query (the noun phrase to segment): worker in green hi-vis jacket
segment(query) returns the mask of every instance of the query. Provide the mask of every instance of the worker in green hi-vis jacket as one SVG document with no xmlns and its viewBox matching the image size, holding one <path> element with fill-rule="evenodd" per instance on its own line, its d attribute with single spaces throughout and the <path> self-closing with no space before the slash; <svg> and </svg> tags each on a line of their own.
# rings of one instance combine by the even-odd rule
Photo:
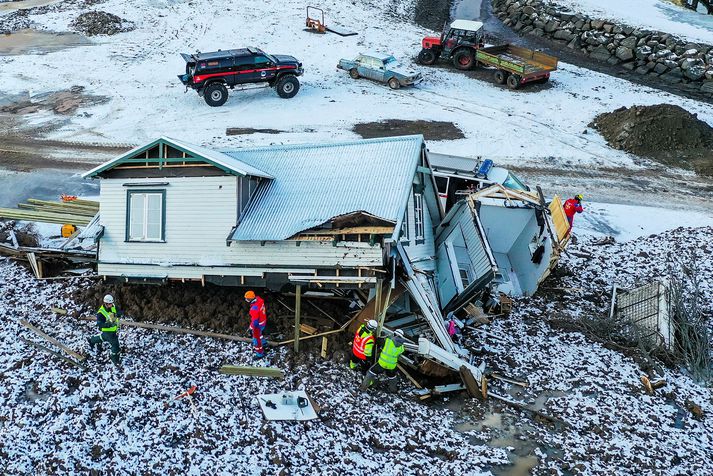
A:
<svg viewBox="0 0 713 476">
<path fill-rule="evenodd" d="M 118 337 L 119 319 L 120 314 L 114 304 L 114 299 L 112 295 L 107 294 L 103 300 L 103 304 L 97 312 L 97 325 L 100 329 L 101 333 L 88 339 L 90 346 L 96 352 L 100 351 L 103 343 L 106 342 L 110 344 L 111 350 L 110 357 L 112 362 L 116 365 L 120 365 L 120 349 Z"/>
</svg>

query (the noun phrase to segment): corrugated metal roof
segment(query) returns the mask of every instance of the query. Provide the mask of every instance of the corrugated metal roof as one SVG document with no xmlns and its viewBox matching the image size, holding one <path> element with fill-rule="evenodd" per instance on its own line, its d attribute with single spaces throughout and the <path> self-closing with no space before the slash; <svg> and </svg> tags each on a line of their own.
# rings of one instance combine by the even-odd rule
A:
<svg viewBox="0 0 713 476">
<path fill-rule="evenodd" d="M 395 223 L 404 211 L 421 153 L 423 137 L 416 135 L 397 137 L 361 140 L 340 143 L 281 146 L 224 151 L 229 156 L 271 174 L 276 179 L 262 181 L 231 238 L 237 241 L 285 240 L 304 230 L 319 226 L 337 216 L 362 211 Z"/>
</svg>

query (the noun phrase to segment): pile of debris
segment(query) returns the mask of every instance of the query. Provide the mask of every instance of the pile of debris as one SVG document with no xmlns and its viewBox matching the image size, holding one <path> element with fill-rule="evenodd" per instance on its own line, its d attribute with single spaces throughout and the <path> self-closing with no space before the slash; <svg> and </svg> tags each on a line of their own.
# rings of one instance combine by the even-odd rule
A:
<svg viewBox="0 0 713 476">
<path fill-rule="evenodd" d="M 655 160 L 669 165 L 692 169 L 702 175 L 713 175 L 713 127 L 682 108 L 678 106 L 667 104 L 660 105 L 623 107 L 612 112 L 599 115 L 590 125 L 600 132 L 611 147 Z"/>
<path fill-rule="evenodd" d="M 123 19 L 113 14 L 101 11 L 90 11 L 80 15 L 69 25 L 74 29 L 88 36 L 107 35 L 114 35 L 119 33 L 131 31 L 135 29 L 133 22 Z"/>
<path fill-rule="evenodd" d="M 5 113 L 21 115 L 35 113 L 42 110 L 50 110 L 57 114 L 67 115 L 71 115 L 80 107 L 85 107 L 102 104 L 108 101 L 108 97 L 86 94 L 84 86 L 75 85 L 66 90 L 62 90 L 42 93 L 31 96 L 26 93 L 17 100 L 8 103 L 0 107 L 0 112 Z"/>
</svg>

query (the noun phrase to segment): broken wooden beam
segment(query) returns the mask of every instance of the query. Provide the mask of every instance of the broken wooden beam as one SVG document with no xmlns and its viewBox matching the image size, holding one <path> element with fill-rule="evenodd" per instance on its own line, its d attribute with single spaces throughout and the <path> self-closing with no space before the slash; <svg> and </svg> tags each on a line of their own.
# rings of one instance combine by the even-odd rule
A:
<svg viewBox="0 0 713 476">
<path fill-rule="evenodd" d="M 417 389 L 422 389 L 423 387 L 420 383 L 411 376 L 401 364 L 397 364 L 397 367 Z"/>
<path fill-rule="evenodd" d="M 492 373 L 491 372 L 490 377 L 494 379 L 499 380 L 525 388 L 529 387 L 529 382 L 517 380 L 509 377 L 507 377 L 497 373 Z"/>
<path fill-rule="evenodd" d="M 460 366 L 459 373 L 469 395 L 474 398 L 480 398 L 485 399 L 487 395 L 486 391 L 487 387 L 484 383 L 487 379 L 483 376 L 480 380 L 480 384 L 473 375 L 471 371 L 465 366 Z"/>
<path fill-rule="evenodd" d="M 23 342 L 27 344 L 31 345 L 40 350 L 64 361 L 74 366 L 84 369 L 88 367 L 86 365 L 80 362 L 75 361 L 65 356 L 60 353 L 50 349 L 42 345 L 21 336 L 18 338 Z"/>
<path fill-rule="evenodd" d="M 282 369 L 271 367 L 253 367 L 229 365 L 223 365 L 218 371 L 223 374 L 269 377 L 273 378 L 284 379 L 284 373 Z"/>
<path fill-rule="evenodd" d="M 60 342 L 56 339 L 41 331 L 36 327 L 27 321 L 23 319 L 19 323 L 40 337 L 66 352 L 68 354 L 74 357 L 80 361 L 86 360 L 86 356 L 74 351 Z"/>
<path fill-rule="evenodd" d="M 124 326 L 159 330 L 178 333 L 187 334 L 205 337 L 210 337 L 242 342 L 252 342 L 252 338 L 243 337 L 219 333 L 188 329 L 179 327 L 133 321 L 121 320 L 120 322 L 120 326 Z M 80 317 L 77 319 L 84 321 L 92 321 L 96 319 L 90 317 Z M 272 346 L 276 346 L 272 342 L 268 342 L 267 345 Z"/>
</svg>

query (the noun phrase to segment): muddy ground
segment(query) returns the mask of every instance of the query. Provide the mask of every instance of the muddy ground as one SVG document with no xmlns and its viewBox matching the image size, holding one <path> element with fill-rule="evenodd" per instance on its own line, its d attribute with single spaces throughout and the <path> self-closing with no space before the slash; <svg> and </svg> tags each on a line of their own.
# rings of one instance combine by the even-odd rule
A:
<svg viewBox="0 0 713 476">
<path fill-rule="evenodd" d="M 612 112 L 599 115 L 590 125 L 599 131 L 611 147 L 652 159 L 665 164 L 693 170 L 700 175 L 713 176 L 713 128 L 679 106 L 664 104 L 659 105 L 623 107 Z"/>
<path fill-rule="evenodd" d="M 389 120 L 363 123 L 354 126 L 353 131 L 364 139 L 373 138 L 419 134 L 423 135 L 426 140 L 455 140 L 465 138 L 463 133 L 453 122 L 442 121 L 408 120 L 394 119 Z"/>
<path fill-rule="evenodd" d="M 93 315 L 107 293 L 114 295 L 118 307 L 131 320 L 156 322 L 246 337 L 249 324 L 249 308 L 243 297 L 245 289 L 224 287 L 209 284 L 204 287 L 197 283 L 173 283 L 157 286 L 138 284 L 120 284 L 106 285 L 101 282 L 75 292 L 73 297 L 76 302 L 83 304 L 82 315 Z M 302 302 L 301 322 L 323 331 L 331 330 L 344 323 L 352 316 L 348 309 L 348 300 L 304 298 Z M 260 293 L 266 303 L 268 326 L 264 332 L 273 340 L 291 339 L 294 331 L 294 298 L 276 293 Z M 307 348 L 319 346 L 319 339 L 305 341 Z M 335 322 L 326 317 L 325 313 L 331 315 Z"/>
</svg>

